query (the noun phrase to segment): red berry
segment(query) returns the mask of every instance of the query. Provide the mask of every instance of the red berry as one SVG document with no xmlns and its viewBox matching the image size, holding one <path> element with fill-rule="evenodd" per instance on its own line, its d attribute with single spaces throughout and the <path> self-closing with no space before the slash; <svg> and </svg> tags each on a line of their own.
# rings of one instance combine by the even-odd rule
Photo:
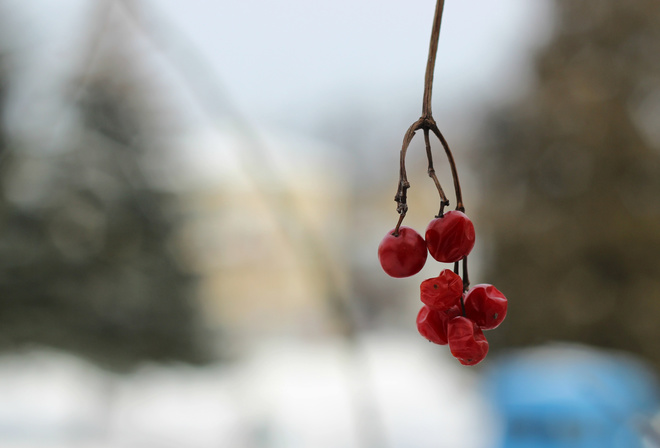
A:
<svg viewBox="0 0 660 448">
<path fill-rule="evenodd" d="M 479 284 L 469 290 L 464 299 L 465 315 L 476 323 L 481 329 L 488 330 L 493 329 L 500 325 L 506 316 L 508 303 L 506 297 L 498 290 L 494 286 L 487 284 Z"/>
<path fill-rule="evenodd" d="M 473 224 L 465 214 L 457 210 L 446 212 L 442 217 L 432 220 L 429 224 L 426 231 L 426 240 L 430 254 L 438 261 L 448 263 L 456 262 L 468 255 L 474 246 L 475 242 L 475 232 Z"/>
<path fill-rule="evenodd" d="M 400 226 L 398 236 L 393 235 L 394 230 L 390 231 L 383 239 L 378 248 L 378 256 L 382 267 L 387 274 L 395 278 L 399 278 L 411 276 L 419 272 L 423 267 L 427 258 L 427 248 L 424 239 L 414 229 L 404 226 Z"/>
<path fill-rule="evenodd" d="M 463 283 L 461 277 L 448 269 L 444 269 L 438 277 L 428 279 L 423 281 L 420 286 L 421 296 L 421 301 L 430 307 L 442 311 L 448 310 L 451 307 L 457 305 L 463 292 Z"/>
<path fill-rule="evenodd" d="M 441 345 L 445 345 L 448 343 L 447 336 L 447 324 L 449 320 L 461 314 L 461 309 L 457 306 L 451 308 L 446 311 L 441 311 L 435 310 L 425 305 L 420 310 L 417 317 L 417 327 L 420 334 L 431 342 Z"/>
<path fill-rule="evenodd" d="M 475 365 L 484 359 L 487 354 L 489 346 L 487 341 L 481 329 L 471 320 L 461 315 L 450 320 L 447 325 L 447 338 L 452 355 L 458 359 L 461 364 L 466 365 Z"/>
</svg>

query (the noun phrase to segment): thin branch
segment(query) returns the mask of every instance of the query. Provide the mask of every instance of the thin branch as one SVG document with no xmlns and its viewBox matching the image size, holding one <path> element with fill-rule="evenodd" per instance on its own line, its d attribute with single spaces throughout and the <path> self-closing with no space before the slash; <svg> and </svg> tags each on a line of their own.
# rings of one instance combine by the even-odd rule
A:
<svg viewBox="0 0 660 448">
<path fill-rule="evenodd" d="M 423 129 L 424 133 L 428 165 L 427 174 L 433 179 L 440 197 L 440 209 L 437 217 L 443 216 L 444 207 L 450 204 L 441 186 L 434 169 L 429 138 L 429 131 L 433 132 L 439 139 L 444 149 L 450 167 L 456 195 L 456 210 L 465 211 L 459 179 L 454 158 L 447 142 L 433 119 L 431 107 L 433 79 L 440 31 L 445 0 L 437 0 L 432 29 L 425 75 L 422 111 L 422 116 L 414 123 L 410 127 L 404 136 L 402 148 L 400 154 L 400 163 L 399 180 L 395 197 L 397 204 L 397 211 L 400 216 L 394 233 L 398 235 L 398 230 L 408 210 L 407 199 L 407 191 L 410 187 L 405 166 L 405 159 L 408 148 L 417 130 Z"/>
<path fill-rule="evenodd" d="M 423 118 L 432 117 L 431 107 L 432 91 L 434 71 L 441 24 L 444 5 L 444 0 L 438 0 L 436 6 L 430 41 L 429 52 L 426 69 L 425 78 L 423 99 L 422 116 Z"/>
<path fill-rule="evenodd" d="M 435 184 L 441 199 L 440 203 L 439 214 L 435 217 L 439 218 L 443 216 L 444 207 L 449 205 L 449 201 L 446 196 L 436 175 L 433 163 L 430 141 L 429 136 L 429 131 L 426 127 L 424 130 L 424 135 L 426 151 L 428 162 L 428 167 L 427 171 L 428 175 L 432 178 Z"/>
<path fill-rule="evenodd" d="M 463 204 L 461 187 L 455 162 L 453 155 L 446 140 L 438 128 L 434 121 L 430 127 L 430 129 L 437 137 L 440 141 L 445 151 L 450 167 L 454 184 L 455 191 L 457 204 L 456 205 L 456 209 L 463 212 L 465 211 L 464 204 Z"/>
<path fill-rule="evenodd" d="M 397 202 L 397 211 L 400 216 L 395 232 L 398 233 L 398 229 L 408 210 L 407 201 L 407 190 L 410 186 L 410 185 L 407 179 L 407 174 L 405 164 L 405 160 L 408 148 L 415 134 L 415 132 L 419 127 L 422 120 L 420 119 L 409 127 L 404 137 L 402 147 L 400 153 L 400 162 L 399 181 L 395 198 L 395 202 Z"/>
<path fill-rule="evenodd" d="M 468 271 L 467 256 L 465 256 L 462 260 L 463 278 L 462 276 L 463 284 L 463 294 L 461 295 L 460 302 L 462 311 L 462 315 L 465 316 L 466 312 L 465 309 L 464 298 L 465 292 L 468 292 L 470 282 L 469 281 Z M 454 268 L 456 274 L 458 274 L 458 268 L 459 262 L 456 262 Z"/>
<path fill-rule="evenodd" d="M 392 233 L 393 236 L 398 237 L 399 235 L 399 230 L 404 218 L 405 218 L 405 213 L 400 215 L 396 226 L 393 232 Z"/>
</svg>

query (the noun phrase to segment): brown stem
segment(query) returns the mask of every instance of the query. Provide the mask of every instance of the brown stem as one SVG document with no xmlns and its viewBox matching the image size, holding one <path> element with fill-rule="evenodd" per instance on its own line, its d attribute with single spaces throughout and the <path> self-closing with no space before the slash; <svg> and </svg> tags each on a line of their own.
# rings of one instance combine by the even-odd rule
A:
<svg viewBox="0 0 660 448">
<path fill-rule="evenodd" d="M 405 216 L 405 213 L 400 215 L 396 226 L 392 234 L 393 236 L 398 237 L 399 235 L 399 230 Z"/>
<path fill-rule="evenodd" d="M 463 204 L 461 187 L 455 162 L 453 155 L 446 140 L 438 128 L 435 122 L 431 122 L 430 126 L 430 130 L 435 134 L 440 141 L 445 151 L 450 167 L 454 184 L 455 191 L 457 204 L 456 205 L 456 209 L 463 212 L 465 211 L 464 204 Z"/>
<path fill-rule="evenodd" d="M 422 113 L 422 117 L 432 117 L 431 104 L 433 80 L 438 43 L 443 10 L 444 6 L 444 0 L 437 0 L 431 35 L 429 48 L 429 52 L 425 76 Z"/>
<path fill-rule="evenodd" d="M 436 175 L 434 169 L 428 128 L 423 128 L 428 164 L 427 174 L 433 179 L 441 199 L 439 212 L 436 217 L 439 218 L 443 216 L 444 207 L 449 205 L 449 201 L 446 196 Z"/>
<path fill-rule="evenodd" d="M 400 225 L 408 210 L 407 201 L 407 190 L 410 186 L 410 185 L 407 179 L 407 174 L 405 164 L 405 159 L 407 152 L 407 150 L 415 134 L 415 132 L 419 127 L 421 120 L 419 120 L 411 125 L 404 136 L 402 147 L 400 154 L 400 163 L 399 182 L 396 195 L 395 196 L 395 202 L 397 202 L 397 212 L 401 215 L 399 219 L 399 223 L 396 228 L 397 232 Z"/>
<path fill-rule="evenodd" d="M 465 318 L 466 313 L 465 311 L 464 296 L 465 292 L 467 292 L 469 288 L 468 266 L 467 263 L 467 255 L 462 259 L 463 277 L 463 294 L 461 295 L 460 302 L 461 306 L 462 314 Z M 454 269 L 455 273 L 458 274 L 458 268 L 459 262 L 455 262 Z"/>
<path fill-rule="evenodd" d="M 433 132 L 441 142 L 445 151 L 450 166 L 456 194 L 457 210 L 464 211 L 461 189 L 455 162 L 448 144 L 439 130 L 432 116 L 431 106 L 433 79 L 438 44 L 444 4 L 444 0 L 437 0 L 429 48 L 425 77 L 422 111 L 422 115 L 419 120 L 412 124 L 405 134 L 400 155 L 400 166 L 399 181 L 395 198 L 397 205 L 397 211 L 400 217 L 394 233 L 398 233 L 398 229 L 408 210 L 407 201 L 407 191 L 410 186 L 407 177 L 405 162 L 407 150 L 417 130 L 424 129 L 427 157 L 429 162 L 428 169 L 428 174 L 433 180 L 438 190 L 441 200 L 438 217 L 443 216 L 444 207 L 450 204 L 442 188 L 434 170 L 429 139 L 429 130 Z"/>
</svg>

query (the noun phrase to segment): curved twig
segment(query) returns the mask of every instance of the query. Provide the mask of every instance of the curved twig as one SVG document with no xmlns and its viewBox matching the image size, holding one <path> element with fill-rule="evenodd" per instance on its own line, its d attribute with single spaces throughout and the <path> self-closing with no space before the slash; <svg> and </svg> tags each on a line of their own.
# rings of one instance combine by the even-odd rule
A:
<svg viewBox="0 0 660 448">
<path fill-rule="evenodd" d="M 399 228 L 408 210 L 407 201 L 407 191 L 410 185 L 407 179 L 407 175 L 405 165 L 405 159 L 407 152 L 407 150 L 422 120 L 420 119 L 409 127 L 404 136 L 402 147 L 400 153 L 400 164 L 399 181 L 395 198 L 395 202 L 397 202 L 397 211 L 400 215 L 398 223 L 393 234 L 397 237 Z"/>
<path fill-rule="evenodd" d="M 410 187 L 405 166 L 405 159 L 408 148 L 417 130 L 424 130 L 425 143 L 428 165 L 427 173 L 435 183 L 440 199 L 440 207 L 438 217 L 442 217 L 445 206 L 449 205 L 449 201 L 442 188 L 434 168 L 429 135 L 429 131 L 433 132 L 439 139 L 444 149 L 451 170 L 457 202 L 456 209 L 464 212 L 461 189 L 455 162 L 447 141 L 439 130 L 432 116 L 431 103 L 434 71 L 444 4 L 444 0 L 437 0 L 430 41 L 425 77 L 422 110 L 422 116 L 408 128 L 405 134 L 400 154 L 400 163 L 399 180 L 395 197 L 398 212 L 400 216 L 393 234 L 398 235 L 399 228 L 408 210 L 407 199 L 407 191 Z"/>
<path fill-rule="evenodd" d="M 425 75 L 422 111 L 421 117 L 409 127 L 405 134 L 400 154 L 400 162 L 399 181 L 395 197 L 399 219 L 393 232 L 393 236 L 398 236 L 399 229 L 408 210 L 407 199 L 407 191 L 410 187 L 405 166 L 405 159 L 408 148 L 417 130 L 423 130 L 428 164 L 427 174 L 431 177 L 435 184 L 440 198 L 440 209 L 436 218 L 442 218 L 445 206 L 450 204 L 442 188 L 434 168 L 429 133 L 433 132 L 442 144 L 447 160 L 450 166 L 456 197 L 456 210 L 465 211 L 460 183 L 454 157 L 447 142 L 432 116 L 432 111 L 431 107 L 433 80 L 439 37 L 444 6 L 444 0 L 437 0 L 432 29 Z M 465 291 L 469 286 L 467 263 L 467 257 L 463 257 L 463 286 Z M 458 261 L 453 268 L 458 275 L 459 264 Z M 461 298 L 461 304 L 465 313 L 464 306 Z"/>
<path fill-rule="evenodd" d="M 439 195 L 441 200 L 440 205 L 439 212 L 437 216 L 435 216 L 439 218 L 443 216 L 444 207 L 449 205 L 449 201 L 446 196 L 437 177 L 433 164 L 429 134 L 429 129 L 424 128 L 424 135 L 426 151 L 428 162 L 428 167 L 427 171 L 428 175 L 432 178 L 436 186 Z"/>
<path fill-rule="evenodd" d="M 456 209 L 460 211 L 464 212 L 465 210 L 462 198 L 462 192 L 455 162 L 453 155 L 446 140 L 438 128 L 434 121 L 429 129 L 436 135 L 436 136 L 440 141 L 445 151 L 445 153 L 449 163 L 453 179 L 456 197 Z"/>
</svg>

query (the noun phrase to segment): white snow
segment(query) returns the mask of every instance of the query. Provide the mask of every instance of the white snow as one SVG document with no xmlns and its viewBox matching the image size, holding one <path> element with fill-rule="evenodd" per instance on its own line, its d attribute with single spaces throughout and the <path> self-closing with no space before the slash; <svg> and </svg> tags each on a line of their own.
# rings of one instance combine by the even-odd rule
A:
<svg viewBox="0 0 660 448">
<path fill-rule="evenodd" d="M 355 448 L 373 446 L 389 448 L 485 447 L 493 432 L 492 419 L 479 393 L 474 370 L 460 366 L 448 353 L 446 347 L 438 347 L 411 335 L 381 334 L 364 335 L 355 345 L 340 339 L 309 341 L 272 339 L 252 349 L 241 360 L 202 367 L 178 365 L 145 365 L 130 374 L 120 375 L 103 371 L 71 355 L 53 351 L 37 351 L 0 357 L 0 446 L 9 448 L 48 447 L 124 447 L 203 448 L 218 447 Z"/>
</svg>

